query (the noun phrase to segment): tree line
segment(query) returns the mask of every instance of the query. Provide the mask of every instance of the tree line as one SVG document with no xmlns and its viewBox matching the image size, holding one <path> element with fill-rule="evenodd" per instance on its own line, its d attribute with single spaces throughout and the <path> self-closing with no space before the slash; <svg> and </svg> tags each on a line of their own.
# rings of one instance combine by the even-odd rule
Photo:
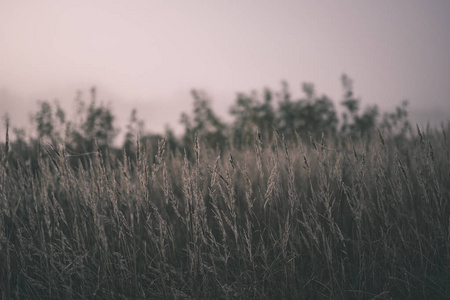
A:
<svg viewBox="0 0 450 300">
<path fill-rule="evenodd" d="M 270 142 L 275 134 L 288 138 L 296 136 L 305 139 L 325 137 L 336 140 L 346 137 L 370 137 L 377 129 L 392 135 L 406 135 L 411 128 L 408 118 L 407 106 L 408 102 L 404 101 L 392 111 L 381 113 L 376 104 L 361 110 L 361 100 L 355 96 L 352 79 L 344 74 L 341 78 L 343 94 L 340 100 L 341 110 L 339 114 L 333 100 L 325 95 L 319 95 L 312 83 L 302 83 L 303 96 L 297 99 L 293 96 L 287 82 L 282 82 L 280 90 L 265 88 L 261 92 L 237 93 L 235 102 L 228 111 L 234 120 L 228 125 L 211 108 L 211 98 L 203 90 L 192 90 L 193 108 L 191 113 L 182 113 L 180 121 L 184 128 L 182 136 L 178 137 L 168 128 L 165 133 L 166 143 L 171 150 L 191 149 L 196 136 L 210 147 L 221 149 L 229 148 L 238 149 L 252 144 L 256 135 L 263 142 Z M 119 131 L 115 124 L 116 119 L 112 112 L 111 107 L 98 101 L 96 87 L 90 89 L 90 100 L 86 102 L 79 91 L 75 100 L 77 109 L 74 117 L 70 119 L 58 103 L 52 103 L 48 101 L 40 101 L 36 112 L 31 115 L 31 121 L 36 133 L 36 137 L 28 137 L 23 129 L 13 127 L 14 142 L 10 143 L 12 152 L 19 153 L 22 158 L 27 158 L 27 149 L 43 143 L 64 144 L 68 150 L 75 154 L 89 153 L 97 149 L 103 151 L 107 149 L 114 150 L 112 145 Z M 121 148 L 131 155 L 135 149 L 137 136 L 141 143 L 147 143 L 156 150 L 163 135 L 145 133 L 143 120 L 139 119 L 137 111 L 133 108 L 126 129 L 125 139 Z"/>
</svg>

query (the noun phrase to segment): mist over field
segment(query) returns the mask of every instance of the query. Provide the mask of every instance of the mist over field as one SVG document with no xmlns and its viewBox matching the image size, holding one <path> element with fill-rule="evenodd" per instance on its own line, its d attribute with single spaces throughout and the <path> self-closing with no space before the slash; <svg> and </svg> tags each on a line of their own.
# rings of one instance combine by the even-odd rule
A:
<svg viewBox="0 0 450 300">
<path fill-rule="evenodd" d="M 289 82 L 294 93 L 300 95 L 302 82 L 314 83 L 318 92 L 325 94 L 337 103 L 343 98 L 339 78 L 345 73 L 355 80 L 355 93 L 362 98 L 362 107 L 377 104 L 384 110 L 390 110 L 403 100 L 409 100 L 411 122 L 425 125 L 428 121 L 437 126 L 450 115 L 450 88 L 447 82 L 450 77 L 450 36 L 450 4 L 446 1 L 378 1 L 374 2 L 332 1 L 317 2 L 313 1 L 214 1 L 177 1 L 169 3 L 162 1 L 114 1 L 78 1 L 62 2 L 49 0 L 37 2 L 4 0 L 0 4 L 0 114 L 8 113 L 14 126 L 27 126 L 30 112 L 36 109 L 36 101 L 57 99 L 68 112 L 73 109 L 73 101 L 79 89 L 87 93 L 92 86 L 96 86 L 103 101 L 112 103 L 119 126 L 124 126 L 132 109 L 137 108 L 144 118 L 147 131 L 162 133 L 167 123 L 180 134 L 179 114 L 189 110 L 191 102 L 190 89 L 203 89 L 211 95 L 214 108 L 224 119 L 238 92 L 248 92 L 266 87 L 278 89 L 283 79 Z"/>
</svg>

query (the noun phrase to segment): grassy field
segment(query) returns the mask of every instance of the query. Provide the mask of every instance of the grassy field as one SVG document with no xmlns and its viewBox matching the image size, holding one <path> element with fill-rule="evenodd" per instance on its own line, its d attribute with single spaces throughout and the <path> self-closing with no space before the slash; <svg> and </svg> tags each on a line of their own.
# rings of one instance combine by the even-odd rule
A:
<svg viewBox="0 0 450 300">
<path fill-rule="evenodd" d="M 7 146 L 1 148 L 0 183 L 0 298 L 5 299 L 336 299 L 450 299 L 450 127 L 440 130 L 416 131 L 409 137 L 393 137 L 374 132 L 369 139 L 347 139 L 316 141 L 285 140 L 280 135 L 269 145 L 256 138 L 252 147 L 219 152 L 196 141 L 189 154 L 167 151 L 163 139 L 155 150 L 137 143 L 133 158 L 94 151 L 77 157 L 62 146 L 43 145 L 37 150 L 37 165 L 25 159 L 12 159 Z"/>
</svg>

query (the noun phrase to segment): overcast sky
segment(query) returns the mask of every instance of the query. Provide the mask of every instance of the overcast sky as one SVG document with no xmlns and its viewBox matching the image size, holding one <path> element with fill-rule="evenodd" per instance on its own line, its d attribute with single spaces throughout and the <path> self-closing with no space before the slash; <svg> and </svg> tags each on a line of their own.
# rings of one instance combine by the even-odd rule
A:
<svg viewBox="0 0 450 300">
<path fill-rule="evenodd" d="M 288 80 L 294 95 L 301 96 L 301 82 L 313 82 L 318 92 L 339 101 L 342 94 L 340 77 L 344 72 L 354 79 L 355 93 L 362 98 L 363 105 L 376 104 L 385 109 L 391 108 L 405 99 L 409 100 L 413 121 L 421 122 L 445 120 L 450 117 L 450 0 L 362 1 L 264 1 L 227 0 L 223 1 L 122 1 L 104 0 L 44 1 L 0 0 L 0 114 L 9 113 L 12 123 L 17 126 L 26 124 L 30 112 L 36 110 L 36 99 L 52 100 L 57 98 L 68 111 L 72 109 L 76 91 L 83 90 L 88 100 L 88 89 L 94 85 L 98 88 L 99 99 L 110 102 L 120 122 L 125 122 L 133 107 L 137 107 L 139 116 L 145 120 L 147 129 L 154 132 L 162 132 L 166 123 L 176 128 L 182 111 L 190 111 L 192 101 L 189 92 L 192 88 L 204 89 L 212 96 L 215 110 L 225 113 L 234 101 L 236 92 L 247 92 L 268 87 L 278 90 L 281 80 Z"/>
</svg>

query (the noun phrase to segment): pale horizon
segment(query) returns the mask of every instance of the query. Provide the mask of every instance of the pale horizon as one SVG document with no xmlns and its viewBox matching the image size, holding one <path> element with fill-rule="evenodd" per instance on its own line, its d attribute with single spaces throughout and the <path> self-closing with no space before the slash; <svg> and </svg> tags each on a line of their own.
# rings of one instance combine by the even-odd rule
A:
<svg viewBox="0 0 450 300">
<path fill-rule="evenodd" d="M 449 119 L 450 113 L 450 33 L 450 1 L 444 1 L 213 1 L 173 1 L 169 3 L 162 1 L 41 1 L 37 2 L 0 0 L 0 113 L 2 117 L 8 112 L 13 126 L 21 127 L 28 126 L 29 113 L 37 110 L 37 100 L 58 100 L 69 114 L 72 109 L 76 91 L 82 90 L 87 101 L 91 86 L 97 86 L 100 100 L 111 103 L 119 128 L 124 126 L 133 108 L 137 108 L 139 117 L 145 121 L 147 132 L 162 133 L 166 124 L 179 131 L 180 113 L 192 111 L 191 89 L 202 89 L 212 96 L 214 110 L 226 121 L 230 118 L 225 115 L 233 103 L 237 92 L 261 91 L 265 86 L 278 91 L 281 80 L 287 80 L 294 96 L 301 97 L 301 82 L 312 82 L 318 93 L 328 95 L 338 107 L 342 94 L 340 76 L 344 73 L 354 80 L 355 93 L 362 98 L 362 107 L 377 104 L 383 112 L 392 108 L 408 99 L 411 122 L 438 124 Z"/>
</svg>

